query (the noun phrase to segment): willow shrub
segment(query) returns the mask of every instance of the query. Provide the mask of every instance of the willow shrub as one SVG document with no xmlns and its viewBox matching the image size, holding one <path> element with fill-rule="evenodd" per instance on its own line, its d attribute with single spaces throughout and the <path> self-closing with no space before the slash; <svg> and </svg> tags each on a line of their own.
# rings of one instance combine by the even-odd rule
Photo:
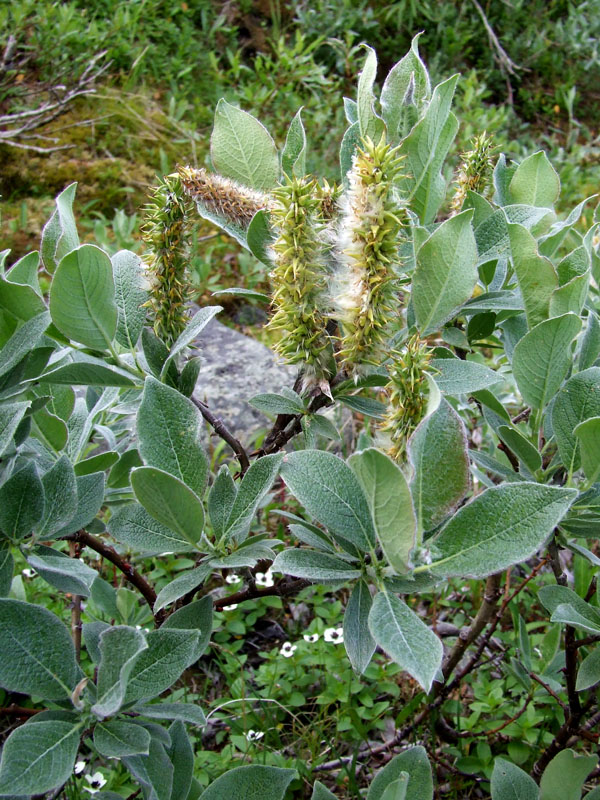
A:
<svg viewBox="0 0 600 800">
<path fill-rule="evenodd" d="M 309 582 L 351 589 L 343 623 L 346 654 L 357 674 L 364 672 L 378 646 L 423 688 L 424 716 L 474 669 L 506 606 L 497 606 L 502 572 L 526 561 L 533 577 L 553 567 L 557 582 L 538 591 L 548 619 L 562 627 L 561 647 L 538 678 L 557 696 L 565 689 L 564 720 L 539 755 L 532 776 L 499 757 L 490 780 L 493 798 L 576 796 L 598 759 L 586 754 L 585 732 L 598 708 L 593 689 L 600 680 L 600 610 L 593 580 L 582 596 L 568 586 L 558 551 L 599 564 L 594 543 L 600 521 L 600 331 L 596 308 L 600 271 L 597 222 L 585 231 L 585 200 L 562 221 L 552 210 L 561 190 L 558 176 L 542 151 L 516 165 L 495 154 L 484 134 L 465 156 L 448 209 L 444 161 L 459 126 L 451 108 L 457 75 L 432 88 L 415 42 L 375 95 L 376 54 L 369 48 L 355 100 L 343 99 L 349 124 L 340 147 L 341 185 L 331 186 L 305 174 L 306 140 L 300 112 L 294 117 L 282 152 L 258 120 L 223 100 L 217 106 L 211 145 L 215 173 L 185 167 L 159 184 L 146 211 L 146 260 L 124 250 L 111 257 L 93 244 L 80 244 L 72 210 L 75 184 L 62 191 L 37 251 L 14 263 L 0 278 L 1 360 L 0 404 L 1 484 L 0 491 L 0 686 L 32 698 L 45 709 L 14 729 L 5 741 L 0 770 L 0 797 L 56 796 L 71 775 L 81 743 L 101 759 L 120 759 L 148 799 L 251 797 L 276 800 L 294 789 L 295 771 L 258 765 L 233 768 L 203 791 L 193 775 L 193 751 L 186 727 L 205 723 L 201 706 L 169 701 L 167 693 L 209 646 L 215 597 L 204 588 L 216 571 L 245 568 L 248 581 L 239 598 L 259 596 L 251 572 L 271 561 L 281 596 Z M 195 208 L 265 262 L 272 278 L 271 321 L 281 357 L 299 368 L 296 384 L 256 396 L 251 403 L 277 417 L 260 450 L 250 454 L 194 392 L 203 372 L 189 346 L 221 307 L 200 308 L 190 319 L 185 251 L 187 223 Z M 405 598 L 463 576 L 485 580 L 482 607 L 449 649 Z M 423 747 L 401 752 L 376 776 L 367 798 L 433 798 L 432 772 Z M 54 589 L 73 596 L 73 633 L 55 613 L 10 594 L 16 552 Z M 136 629 L 117 589 L 78 556 L 85 546 L 112 563 L 151 609 L 155 628 Z M 282 481 L 304 512 L 291 516 L 288 542 L 272 538 L 257 522 L 257 511 L 277 481 Z M 167 552 L 185 553 L 196 562 L 157 593 L 148 577 L 131 565 L 126 555 Z M 372 419 L 347 460 L 330 451 L 340 433 L 320 411 L 337 403 Z M 212 474 L 200 436 L 204 417 L 228 443 L 239 461 Z M 511 668 L 529 681 L 532 658 L 524 624 Z M 81 598 L 87 598 L 95 618 L 79 629 Z M 52 278 L 48 300 L 39 288 L 40 263 Z M 334 797 L 317 781 L 312 798 Z M 93 665 L 84 671 L 79 664 L 82 646 Z M 579 738 L 582 754 L 570 749 Z"/>
</svg>

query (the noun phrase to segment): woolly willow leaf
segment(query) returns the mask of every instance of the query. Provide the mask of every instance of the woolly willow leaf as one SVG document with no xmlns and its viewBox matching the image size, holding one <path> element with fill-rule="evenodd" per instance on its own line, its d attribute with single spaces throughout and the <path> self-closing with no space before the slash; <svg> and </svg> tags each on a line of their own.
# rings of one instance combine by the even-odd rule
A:
<svg viewBox="0 0 600 800">
<path fill-rule="evenodd" d="M 187 324 L 184 330 L 170 348 L 168 357 L 162 366 L 161 377 L 164 378 L 167 374 L 171 364 L 178 355 L 191 345 L 214 316 L 222 310 L 222 306 L 207 306 L 199 310 Z"/>
<path fill-rule="evenodd" d="M 537 449 L 529 440 L 513 427 L 502 425 L 498 427 L 497 433 L 501 439 L 507 446 L 527 468 L 532 474 L 542 467 L 542 459 L 541 455 Z"/>
<path fill-rule="evenodd" d="M 550 312 L 550 300 L 558 285 L 558 277 L 551 261 L 539 254 L 536 240 L 529 231 L 520 225 L 508 224 L 508 230 L 513 264 L 523 299 L 529 329 L 549 318 Z"/>
<path fill-rule="evenodd" d="M 581 616 L 586 616 L 591 614 L 591 620 L 600 624 L 600 612 L 591 606 L 571 589 L 565 586 L 555 585 L 548 585 L 540 588 L 538 592 L 538 597 L 546 609 L 552 614 L 560 605 L 569 605 Z"/>
<path fill-rule="evenodd" d="M 386 124 L 389 136 L 392 141 L 401 133 L 400 126 L 403 113 L 403 107 L 413 103 L 419 109 L 429 100 L 431 93 L 431 87 L 427 69 L 420 57 L 418 49 L 418 41 L 422 33 L 418 33 L 413 39 L 410 50 L 399 62 L 394 65 L 388 74 L 382 87 L 381 98 L 382 116 Z"/>
<path fill-rule="evenodd" d="M 305 450 L 286 455 L 281 466 L 281 476 L 290 490 L 305 507 L 309 514 L 328 529 L 337 540 L 351 543 L 365 553 L 375 544 L 375 533 L 367 502 L 358 480 L 350 468 L 340 459 L 334 455 L 325 451 Z"/>
<path fill-rule="evenodd" d="M 447 401 L 442 399 L 436 411 L 424 419 L 419 425 L 410 439 L 408 447 L 409 459 L 414 471 L 414 476 L 411 483 L 412 498 L 419 522 L 419 532 L 433 528 L 458 506 L 470 487 L 469 467 L 466 432 L 463 422 Z"/>
<path fill-rule="evenodd" d="M 355 584 L 349 599 L 344 615 L 343 628 L 345 649 L 351 664 L 357 674 L 362 674 L 368 667 L 376 647 L 375 641 L 371 635 L 368 624 L 369 615 L 372 605 L 372 600 L 368 585 L 364 580 L 360 580 Z"/>
<path fill-rule="evenodd" d="M 212 566 L 209 564 L 202 564 L 192 570 L 184 572 L 164 587 L 158 594 L 153 609 L 155 614 L 163 608 L 192 591 L 202 584 L 212 571 Z"/>
<path fill-rule="evenodd" d="M 105 477 L 103 472 L 97 472 L 90 474 L 76 477 L 77 491 L 77 507 L 74 515 L 66 526 L 56 533 L 53 539 L 68 535 L 88 526 L 99 512 L 104 503 L 104 495 Z"/>
<path fill-rule="evenodd" d="M 203 727 L 206 723 L 206 718 L 201 708 L 197 705 L 190 703 L 165 703 L 161 702 L 148 705 L 135 705 L 134 710 L 142 716 L 152 719 L 179 720 L 192 724 L 199 727 Z"/>
<path fill-rule="evenodd" d="M 586 477 L 590 483 L 594 483 L 600 474 L 600 416 L 595 416 L 585 420 L 577 425 L 573 432 L 578 439 L 581 453 L 581 464 Z"/>
<path fill-rule="evenodd" d="M 290 415 L 303 414 L 305 411 L 305 407 L 300 396 L 297 395 L 297 399 L 287 397 L 281 394 L 273 393 L 265 393 L 254 396 L 248 401 L 251 406 L 265 413 L 272 414 L 286 414 Z"/>
<path fill-rule="evenodd" d="M 407 572 L 409 568 L 410 554 L 417 541 L 417 522 L 409 487 L 401 470 L 388 456 L 374 448 L 370 448 L 350 456 L 348 462 L 359 480 L 368 503 L 377 537 L 386 558 L 397 573 Z"/>
<path fill-rule="evenodd" d="M 135 253 L 125 250 L 121 250 L 111 257 L 115 290 L 115 300 L 117 308 L 117 327 L 114 339 L 121 345 L 129 349 L 135 348 L 142 331 L 146 317 L 146 309 L 142 307 L 148 297 L 148 291 L 144 288 L 145 278 L 143 263 L 140 257 Z"/>
<path fill-rule="evenodd" d="M 313 788 L 313 792 L 311 796 L 311 800 L 337 800 L 336 796 L 320 782 L 316 781 Z"/>
<path fill-rule="evenodd" d="M 389 784 L 385 789 L 382 796 L 382 800 L 406 800 L 409 776 L 407 772 L 401 772 L 400 777 Z"/>
<path fill-rule="evenodd" d="M 83 563 L 77 558 L 72 558 L 49 547 L 39 546 L 27 558 L 28 564 L 36 570 L 45 581 L 62 591 L 86 597 L 90 595 L 92 585 L 98 576 L 97 572 Z"/>
<path fill-rule="evenodd" d="M 501 758 L 496 758 L 491 778 L 491 788 L 492 800 L 539 800 L 539 789 L 534 780 L 525 772 L 515 765 Z"/>
<path fill-rule="evenodd" d="M 12 443 L 15 432 L 30 404 L 29 402 L 17 402 L 15 403 L 0 405 L 0 456 L 4 453 Z"/>
<path fill-rule="evenodd" d="M 38 538 L 45 539 L 53 538 L 54 535 L 68 525 L 75 515 L 78 503 L 76 478 L 72 464 L 67 456 L 63 455 L 42 477 L 45 501 L 44 506 L 44 513 L 41 521 L 36 530 Z"/>
<path fill-rule="evenodd" d="M 61 260 L 65 255 L 79 246 L 79 239 L 73 214 L 72 207 L 78 183 L 72 183 L 59 194 L 55 201 L 56 207 L 51 217 L 42 230 L 41 254 L 44 265 L 48 273 L 52 274 Z"/>
<path fill-rule="evenodd" d="M 357 111 L 360 134 L 363 139 L 368 137 L 377 144 L 385 130 L 385 125 L 383 121 L 376 113 L 374 108 L 375 98 L 373 90 L 377 69 L 377 57 L 375 51 L 370 47 L 365 45 L 367 52 L 367 58 L 358 79 L 357 100 Z"/>
<path fill-rule="evenodd" d="M 352 410 L 363 415 L 377 419 L 384 419 L 387 410 L 385 404 L 372 398 L 365 397 L 354 395 L 337 395 L 336 399 Z"/>
<path fill-rule="evenodd" d="M 112 451 L 99 454 L 83 460 L 74 465 L 75 476 L 79 477 L 85 475 L 89 475 L 96 472 L 103 472 L 113 466 L 119 460 L 119 453 Z"/>
<path fill-rule="evenodd" d="M 352 167 L 354 155 L 361 142 L 360 126 L 358 121 L 351 125 L 344 134 L 340 148 L 340 171 L 342 184 L 347 185 L 347 176 Z"/>
<path fill-rule="evenodd" d="M 204 449 L 201 443 L 201 416 L 194 404 L 177 391 L 161 383 L 152 377 L 147 377 L 137 417 L 137 429 L 140 454 L 146 465 L 159 468 L 178 478 L 200 497 L 204 492 L 208 470 L 208 465 Z"/>
<path fill-rule="evenodd" d="M 153 800 L 171 800 L 172 794 L 174 767 L 165 750 L 165 746 L 153 737 L 151 741 L 148 755 L 127 756 L 123 759 L 123 763 L 138 780 L 148 790 L 145 794 Z"/>
<path fill-rule="evenodd" d="M 271 269 L 273 267 L 271 246 L 274 240 L 274 235 L 270 226 L 268 213 L 264 210 L 259 210 L 254 215 L 248 227 L 246 234 L 246 244 L 251 253 L 260 261 Z M 253 290 L 233 289 L 213 292 L 213 296 L 223 294 L 244 295 L 250 299 L 255 299 L 261 302 L 271 303 L 270 296 Z"/>
<path fill-rule="evenodd" d="M 96 701 L 91 710 L 100 718 L 109 717 L 115 714 L 120 708 L 124 699 L 129 678 L 132 672 L 138 656 L 149 647 L 145 635 L 140 631 L 127 626 L 112 626 L 101 633 L 98 644 L 100 657 L 97 682 L 97 694 Z"/>
<path fill-rule="evenodd" d="M 100 359 L 96 359 L 90 356 L 84 356 L 71 363 L 50 370 L 39 377 L 39 383 L 73 385 L 110 386 L 129 387 L 135 385 L 135 379 L 124 370 L 102 363 Z"/>
<path fill-rule="evenodd" d="M 271 296 L 256 291 L 238 287 L 234 288 L 224 289 L 212 292 L 212 296 L 230 295 L 247 297 L 249 299 L 254 299 L 262 302 L 271 303 Z M 257 214 L 261 214 L 264 212 L 257 212 Z"/>
<path fill-rule="evenodd" d="M 343 581 L 350 580 L 360 577 L 360 570 L 351 568 L 347 562 L 336 556 L 321 552 L 294 548 L 286 550 L 278 554 L 272 565 L 273 571 L 279 572 L 314 581 L 325 581 L 338 580 Z"/>
<path fill-rule="evenodd" d="M 141 726 L 120 720 L 111 720 L 95 726 L 93 739 L 95 748 L 106 758 L 118 758 L 140 754 L 148 754 L 151 740 L 150 733 Z"/>
<path fill-rule="evenodd" d="M 442 393 L 451 395 L 468 394 L 479 391 L 502 381 L 503 377 L 487 367 L 476 362 L 453 358 L 438 358 L 431 360 L 429 367 L 433 370 L 436 383 Z"/>
<path fill-rule="evenodd" d="M 513 356 L 513 372 L 521 395 L 526 403 L 536 409 L 543 409 L 559 388 L 571 364 L 571 344 L 581 327 L 581 320 L 572 313 L 547 320 L 538 324 L 515 345 Z"/>
<path fill-rule="evenodd" d="M 54 614 L 43 608 L 18 600 L 2 598 L 0 604 L 0 685 L 9 691 L 38 696 L 47 700 L 67 700 L 81 676 L 81 672 L 75 660 L 75 650 L 67 629 Z"/>
<path fill-rule="evenodd" d="M 561 459 L 567 470 L 571 473 L 579 468 L 581 462 L 579 442 L 575 430 L 580 423 L 589 418 L 600 416 L 600 367 L 591 367 L 572 376 L 564 385 L 557 394 L 552 406 L 551 415 L 552 429 L 558 446 Z"/>
<path fill-rule="evenodd" d="M 97 350 L 105 350 L 111 343 L 117 330 L 117 307 L 115 303 L 115 290 L 110 259 L 101 249 L 93 245 L 83 245 L 64 257 L 55 272 L 50 290 L 50 311 L 53 322 L 60 332 L 73 341 Z"/>
<path fill-rule="evenodd" d="M 560 194 L 560 178 L 551 164 L 546 154 L 541 150 L 524 159 L 513 174 L 509 187 L 509 191 L 513 202 L 540 207 L 553 208 Z"/>
<path fill-rule="evenodd" d="M 198 645 L 201 633 L 197 630 L 166 630 L 160 629 L 149 632 L 146 637 L 148 648 L 137 657 L 129 678 L 125 699 L 126 703 L 153 698 L 170 688 L 185 670 L 198 659 Z"/>
<path fill-rule="evenodd" d="M 418 215 L 420 222 L 424 225 L 433 222 L 445 195 L 446 185 L 441 171 L 444 161 L 458 129 L 458 121 L 450 111 L 458 75 L 454 75 L 434 88 L 431 100 L 422 118 L 400 144 L 400 153 L 406 156 L 405 178 L 400 181 L 402 195 L 408 197 L 411 210 Z"/>
<path fill-rule="evenodd" d="M 200 800 L 221 800 L 225 797 L 236 798 L 244 798 L 244 800 L 283 800 L 287 787 L 297 774 L 295 770 L 259 765 L 250 765 L 233 768 L 218 778 L 202 793 Z"/>
<path fill-rule="evenodd" d="M 208 646 L 213 628 L 213 602 L 212 597 L 208 595 L 192 603 L 187 604 L 170 615 L 161 626 L 161 630 L 171 629 L 192 630 L 198 630 L 200 634 L 196 649 L 196 660 L 204 653 Z"/>
<path fill-rule="evenodd" d="M 204 512 L 202 504 L 197 495 L 181 481 L 163 470 L 152 467 L 138 467 L 131 471 L 131 483 L 135 496 L 149 514 L 158 522 L 178 534 L 180 538 L 194 547 L 199 540 L 204 526 Z"/>
<path fill-rule="evenodd" d="M 367 800 L 384 800 L 384 793 L 389 785 L 398 779 L 403 772 L 408 775 L 408 782 L 406 790 L 406 800 L 433 800 L 433 783 L 431 767 L 425 749 L 421 746 L 415 746 L 408 749 L 396 756 L 381 770 L 377 773 L 370 786 L 367 796 Z"/>
<path fill-rule="evenodd" d="M 38 475 L 34 462 L 30 461 L 21 469 L 12 475 L 0 488 L 0 530 L 3 535 L 15 541 L 22 539 L 31 534 L 33 529 L 42 518 L 44 511 L 44 492 L 42 483 Z"/>
<path fill-rule="evenodd" d="M 551 617 L 551 622 L 561 622 L 584 630 L 596 635 L 600 634 L 600 617 L 590 605 L 585 609 L 585 613 L 580 613 L 580 611 L 569 604 L 559 604 L 555 609 Z"/>
<path fill-rule="evenodd" d="M 413 278 L 412 300 L 414 307 L 416 319 L 422 335 L 440 329 L 444 323 L 451 319 L 471 296 L 478 279 L 477 265 L 477 249 L 471 223 L 473 211 L 467 210 L 443 222 L 417 251 L 417 265 Z"/>
<path fill-rule="evenodd" d="M 591 274 L 591 265 L 590 254 L 585 246 L 580 246 L 570 253 L 558 264 L 557 269 L 559 281 L 559 286 L 554 292 L 550 302 L 550 310 L 551 316 L 557 316 L 570 312 L 580 315 L 585 303 L 588 291 Z"/>
<path fill-rule="evenodd" d="M 428 692 L 441 665 L 443 648 L 440 640 L 404 602 L 384 589 L 375 595 L 369 618 L 369 628 L 376 643 L 398 664 L 407 672 Z"/>
<path fill-rule="evenodd" d="M 211 158 L 216 171 L 222 175 L 237 181 L 251 188 L 262 191 L 268 191 L 276 185 L 279 177 L 279 164 L 275 143 L 265 127 L 253 116 L 221 99 L 216 106 L 213 131 L 211 137 Z"/>
<path fill-rule="evenodd" d="M 529 205 L 516 204 L 512 205 L 505 205 L 483 220 L 476 228 L 475 234 L 478 250 L 478 267 L 490 261 L 511 257 L 511 243 L 509 235 L 509 224 L 517 224 L 529 230 L 551 213 L 548 208 L 537 208 Z"/>
<path fill-rule="evenodd" d="M 343 100 L 345 116 L 347 122 L 351 125 L 355 124 L 358 120 L 357 102 L 347 97 L 344 97 Z"/>
<path fill-rule="evenodd" d="M 12 265 L 6 276 L 7 282 L 23 285 L 27 285 L 34 289 L 37 294 L 41 296 L 42 294 L 40 287 L 38 271 L 40 266 L 40 254 L 37 250 L 28 253 Z"/>
<path fill-rule="evenodd" d="M 49 312 L 44 311 L 23 323 L 13 334 L 0 351 L 0 376 L 4 375 L 12 369 L 34 348 L 41 338 L 51 321 Z"/>
<path fill-rule="evenodd" d="M 32 434 L 39 439 L 50 449 L 60 452 L 66 446 L 68 439 L 68 428 L 64 421 L 55 415 L 48 412 L 46 408 L 42 408 L 32 416 L 32 421 L 34 425 Z"/>
<path fill-rule="evenodd" d="M 597 316 L 593 311 L 589 311 L 586 330 L 581 343 L 581 349 L 579 355 L 579 370 L 584 371 L 588 368 L 592 367 L 600 355 L 600 324 Z"/>
<path fill-rule="evenodd" d="M 10 591 L 12 582 L 14 567 L 14 559 L 9 547 L 0 547 L 0 597 L 5 597 Z"/>
<path fill-rule="evenodd" d="M 171 746 L 166 750 L 173 766 L 173 781 L 171 793 L 172 800 L 176 798 L 187 798 L 189 793 L 193 775 L 194 765 L 194 752 L 184 725 L 180 720 L 176 720 L 169 726 L 169 734 L 171 738 Z"/>
<path fill-rule="evenodd" d="M 237 489 L 227 465 L 222 465 L 209 492 L 208 499 L 208 510 L 214 535 L 218 538 L 221 538 L 224 532 L 226 523 L 230 515 L 237 492 Z"/>
<path fill-rule="evenodd" d="M 544 772 L 540 781 L 540 800 L 579 800 L 584 782 L 591 771 L 595 768 L 598 761 L 598 755 L 583 756 L 570 749 L 565 749 L 558 753 L 550 762 Z"/>
<path fill-rule="evenodd" d="M 12 335 L 20 322 L 24 322 L 46 311 L 46 306 L 42 298 L 29 286 L 18 284 L 14 284 L 0 277 L 0 317 L 3 321 L 0 340 L 4 345 L 11 334 Z"/>
<path fill-rule="evenodd" d="M 156 520 L 139 504 L 135 503 L 117 510 L 111 517 L 107 524 L 108 531 L 115 540 L 132 548 L 138 552 L 184 552 L 197 549 L 195 542 L 190 542 L 187 537 Z"/>
<path fill-rule="evenodd" d="M 300 108 L 292 120 L 289 127 L 284 148 L 282 152 L 282 171 L 289 177 L 295 176 L 300 177 L 304 177 L 306 170 L 305 164 L 306 158 L 306 148 L 307 144 L 305 132 L 301 117 L 302 108 Z"/>
<path fill-rule="evenodd" d="M 419 571 L 430 570 L 439 577 L 464 576 L 483 577 L 525 560 L 538 551 L 551 534 L 577 496 L 576 490 L 525 482 L 502 485 L 488 489 L 459 510 L 431 542 L 435 549 L 434 561 L 428 567 L 417 567 Z"/>
<path fill-rule="evenodd" d="M 12 732 L 4 744 L 0 766 L 0 795 L 39 795 L 61 786 L 71 776 L 80 741 L 80 725 L 74 726 L 66 722 L 54 721 L 42 721 L 35 724 L 23 725 Z"/>
<path fill-rule="evenodd" d="M 587 656 L 582 661 L 577 672 L 576 687 L 576 691 L 584 691 L 596 685 L 600 680 L 600 647 L 596 646 L 596 648 Z"/>
<path fill-rule="evenodd" d="M 240 541 L 246 538 L 254 516 L 261 501 L 271 487 L 276 477 L 283 458 L 282 454 L 272 454 L 256 460 L 247 471 L 240 484 L 229 515 L 224 527 L 223 537 Z"/>
</svg>

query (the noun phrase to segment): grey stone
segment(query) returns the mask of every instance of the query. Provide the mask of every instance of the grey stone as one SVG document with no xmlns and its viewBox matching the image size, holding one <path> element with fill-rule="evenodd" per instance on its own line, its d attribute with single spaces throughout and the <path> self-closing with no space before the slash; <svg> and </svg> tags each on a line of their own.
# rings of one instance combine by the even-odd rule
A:
<svg viewBox="0 0 600 800">
<path fill-rule="evenodd" d="M 247 401 L 258 393 L 276 392 L 284 386 L 293 387 L 298 370 L 280 362 L 269 348 L 251 338 L 212 319 L 191 349 L 198 350 L 203 360 L 194 395 L 208 404 L 212 412 L 219 417 L 242 444 L 247 445 L 254 433 L 271 426 L 266 416 L 249 405 Z"/>
</svg>

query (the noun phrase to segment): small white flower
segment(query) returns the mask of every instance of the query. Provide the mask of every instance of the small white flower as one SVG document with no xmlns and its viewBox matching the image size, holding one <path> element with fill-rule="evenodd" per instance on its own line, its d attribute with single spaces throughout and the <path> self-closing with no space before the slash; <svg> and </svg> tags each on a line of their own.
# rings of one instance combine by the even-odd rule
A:
<svg viewBox="0 0 600 800">
<path fill-rule="evenodd" d="M 274 580 L 271 568 L 269 568 L 266 573 L 256 573 L 255 578 L 256 585 L 264 587 L 270 587 L 274 586 Z"/>
<path fill-rule="evenodd" d="M 237 604 L 230 604 L 232 605 L 223 606 L 222 609 L 224 611 L 229 611 L 233 610 L 237 608 Z"/>
<path fill-rule="evenodd" d="M 313 643 L 317 642 L 319 638 L 319 634 L 317 633 L 313 633 L 315 634 L 304 634 L 303 637 L 306 642 Z"/>
<path fill-rule="evenodd" d="M 227 575 L 225 579 L 228 584 L 235 584 L 240 582 L 241 580 L 240 576 L 235 573 L 231 573 Z"/>
<path fill-rule="evenodd" d="M 32 578 L 37 574 L 35 570 L 31 568 L 26 568 L 22 570 L 22 574 L 26 577 L 28 578 Z"/>
<path fill-rule="evenodd" d="M 91 795 L 96 793 L 106 784 L 106 780 L 100 772 L 97 772 L 92 775 L 86 775 L 84 779 L 90 783 L 90 787 L 84 787 L 84 791 L 88 791 Z"/>
<path fill-rule="evenodd" d="M 294 645 L 289 642 L 284 642 L 279 652 L 283 656 L 287 658 L 291 657 L 297 648 L 297 645 Z"/>
<path fill-rule="evenodd" d="M 135 626 L 136 630 L 142 630 L 146 633 L 150 632 L 149 631 L 149 628 L 146 627 L 142 628 L 142 626 L 138 625 Z"/>
<path fill-rule="evenodd" d="M 324 632 L 324 640 L 331 643 L 338 644 L 343 643 L 344 639 L 343 632 L 343 628 L 327 628 Z"/>
<path fill-rule="evenodd" d="M 84 770 L 86 766 L 86 762 L 82 760 L 80 760 L 75 764 L 74 769 L 73 771 L 75 775 L 80 775 Z"/>
<path fill-rule="evenodd" d="M 250 728 L 245 735 L 247 741 L 249 742 L 256 741 L 260 739 L 264 736 L 264 732 L 260 731 L 256 731 L 251 729 Z"/>
</svg>

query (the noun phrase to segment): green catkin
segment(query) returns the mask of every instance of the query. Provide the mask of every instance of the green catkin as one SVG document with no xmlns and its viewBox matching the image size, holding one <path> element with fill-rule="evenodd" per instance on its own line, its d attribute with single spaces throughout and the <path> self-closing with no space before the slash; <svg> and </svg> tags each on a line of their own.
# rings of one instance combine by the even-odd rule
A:
<svg viewBox="0 0 600 800">
<path fill-rule="evenodd" d="M 367 137 L 355 155 L 352 168 L 348 174 L 349 186 L 341 199 L 341 219 L 337 230 L 335 247 L 337 264 L 331 283 L 331 297 L 334 317 L 341 323 L 342 331 L 338 356 L 341 368 L 356 378 L 366 366 L 380 363 L 380 350 L 388 323 L 397 305 L 396 291 L 397 287 L 393 266 L 398 259 L 398 247 L 402 224 L 398 216 L 398 204 L 393 191 L 394 184 L 400 173 L 401 158 L 397 148 L 393 148 L 382 138 L 377 146 Z"/>
<path fill-rule="evenodd" d="M 432 351 L 415 335 L 407 343 L 403 351 L 392 351 L 391 356 L 391 363 L 388 367 L 389 377 L 388 390 L 388 410 L 382 426 L 383 430 L 388 432 L 392 443 L 387 452 L 395 460 L 399 462 L 405 459 L 407 442 L 426 412 L 428 401 L 428 385 L 426 377 L 426 369 L 432 356 Z"/>
<path fill-rule="evenodd" d="M 484 193 L 489 184 L 493 168 L 492 149 L 492 139 L 485 131 L 472 139 L 473 149 L 463 153 L 461 165 L 456 182 L 457 186 L 451 203 L 452 215 L 460 213 L 469 190 L 480 194 Z"/>
<path fill-rule="evenodd" d="M 253 190 L 225 177 L 209 172 L 202 168 L 194 168 L 187 166 L 178 168 L 179 177 L 186 195 L 206 208 L 211 212 L 225 219 L 232 224 L 243 230 L 247 229 L 254 215 L 259 211 L 269 207 L 270 200 L 269 196 Z"/>
<path fill-rule="evenodd" d="M 271 248 L 271 258 L 274 266 L 270 276 L 272 284 L 274 313 L 268 324 L 268 329 L 284 334 L 275 346 L 276 350 L 288 364 L 303 364 L 303 390 L 319 387 L 327 392 L 330 374 L 327 368 L 329 339 L 325 331 L 326 321 L 320 309 L 325 280 L 323 264 L 324 254 L 323 222 L 320 194 L 315 181 L 293 177 L 273 192 L 274 201 L 270 210 L 270 219 L 276 238 Z"/>
<path fill-rule="evenodd" d="M 188 320 L 187 305 L 190 295 L 190 286 L 186 272 L 187 260 L 186 256 L 187 246 L 186 226 L 191 205 L 185 196 L 178 176 L 172 175 L 163 177 L 153 191 L 149 202 L 145 209 L 145 218 L 141 233 L 148 247 L 145 258 L 150 284 L 150 298 L 147 304 L 153 317 L 153 326 L 156 334 L 169 348 L 183 331 Z"/>
</svg>

